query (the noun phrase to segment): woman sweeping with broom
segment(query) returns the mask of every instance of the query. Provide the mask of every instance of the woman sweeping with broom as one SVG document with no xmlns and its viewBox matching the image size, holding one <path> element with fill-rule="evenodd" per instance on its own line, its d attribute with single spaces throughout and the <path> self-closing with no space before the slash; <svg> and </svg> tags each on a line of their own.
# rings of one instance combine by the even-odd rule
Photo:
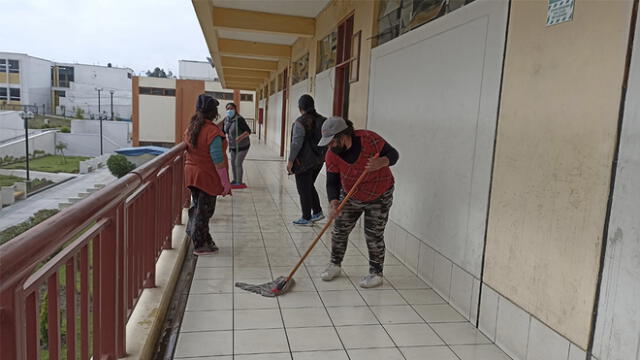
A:
<svg viewBox="0 0 640 360">
<path fill-rule="evenodd" d="M 331 243 L 331 262 L 321 274 L 322 280 L 329 281 L 340 275 L 342 262 L 347 248 L 348 238 L 360 217 L 364 212 L 365 237 L 369 253 L 369 274 L 364 276 L 359 284 L 363 289 L 382 285 L 383 268 L 385 253 L 384 233 L 393 199 L 394 178 L 389 167 L 395 165 L 399 157 L 398 152 L 377 133 L 367 130 L 354 130 L 352 122 L 339 117 L 332 117 L 325 121 L 322 127 L 322 138 L 318 146 L 330 146 L 326 158 L 327 180 L 327 193 L 331 208 L 331 217 L 335 217 Z M 358 179 L 364 172 L 366 175 L 353 194 L 338 212 L 339 200 L 356 187 Z"/>
<path fill-rule="evenodd" d="M 209 255 L 219 251 L 209 231 L 209 221 L 215 212 L 216 199 L 218 195 L 226 196 L 231 194 L 231 187 L 228 174 L 228 163 L 226 155 L 227 143 L 223 132 L 213 121 L 218 118 L 218 101 L 207 95 L 203 94 L 198 97 L 196 108 L 196 114 L 192 117 L 184 138 L 187 148 L 187 153 L 185 163 L 185 184 L 191 192 L 192 197 L 191 206 L 188 211 L 189 217 L 186 231 L 193 242 L 195 255 Z"/>
</svg>

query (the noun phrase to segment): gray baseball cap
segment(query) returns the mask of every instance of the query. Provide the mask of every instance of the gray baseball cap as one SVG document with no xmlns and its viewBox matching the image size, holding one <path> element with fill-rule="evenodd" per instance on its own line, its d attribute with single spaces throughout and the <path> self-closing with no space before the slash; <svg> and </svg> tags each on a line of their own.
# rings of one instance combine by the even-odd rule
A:
<svg viewBox="0 0 640 360">
<path fill-rule="evenodd" d="M 340 117 L 330 117 L 323 123 L 321 132 L 322 136 L 321 140 L 319 141 L 318 146 L 327 146 L 331 142 L 335 135 L 339 133 L 348 128 L 346 121 Z"/>
</svg>

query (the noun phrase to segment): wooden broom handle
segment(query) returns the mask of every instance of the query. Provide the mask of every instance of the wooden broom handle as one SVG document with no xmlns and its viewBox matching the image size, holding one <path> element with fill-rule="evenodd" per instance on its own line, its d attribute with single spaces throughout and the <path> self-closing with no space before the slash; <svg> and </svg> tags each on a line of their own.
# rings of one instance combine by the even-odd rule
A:
<svg viewBox="0 0 640 360">
<path fill-rule="evenodd" d="M 287 278 L 287 281 L 291 279 L 308 256 L 329 227 L 330 227 L 332 223 L 351 197 L 357 190 L 357 188 L 364 179 L 368 173 L 366 169 L 358 178 L 350 190 L 343 199 L 337 209 L 334 216 L 330 216 L 328 220 L 314 240 L 289 274 Z M 377 154 L 373 156 L 373 159 L 377 158 L 379 155 Z"/>
</svg>

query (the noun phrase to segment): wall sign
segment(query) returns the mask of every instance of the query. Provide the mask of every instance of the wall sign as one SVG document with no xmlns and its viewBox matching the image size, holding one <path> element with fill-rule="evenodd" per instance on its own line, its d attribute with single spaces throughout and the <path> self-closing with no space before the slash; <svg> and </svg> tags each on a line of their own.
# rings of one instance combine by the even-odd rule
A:
<svg viewBox="0 0 640 360">
<path fill-rule="evenodd" d="M 548 7 L 547 26 L 554 25 L 572 20 L 573 16 L 574 8 L 574 0 L 549 0 Z"/>
</svg>

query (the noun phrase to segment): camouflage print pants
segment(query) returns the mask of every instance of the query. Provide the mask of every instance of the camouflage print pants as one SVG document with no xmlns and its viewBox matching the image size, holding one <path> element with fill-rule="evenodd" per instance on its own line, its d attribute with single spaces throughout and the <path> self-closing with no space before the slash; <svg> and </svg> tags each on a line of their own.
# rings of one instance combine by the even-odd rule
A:
<svg viewBox="0 0 640 360">
<path fill-rule="evenodd" d="M 186 232 L 192 240 L 195 249 L 199 249 L 207 243 L 212 244 L 214 243 L 211 235 L 209 231 L 209 222 L 215 211 L 216 200 L 216 196 L 212 196 L 201 190 L 195 187 L 189 187 L 192 195 L 191 207 L 187 210 L 189 218 L 187 223 Z"/>
<path fill-rule="evenodd" d="M 369 259 L 370 273 L 382 274 L 384 261 L 385 252 L 384 233 L 393 199 L 393 187 L 371 202 L 363 202 L 351 199 L 347 203 L 335 221 L 332 236 L 331 262 L 337 265 L 341 264 L 347 248 L 349 234 L 352 231 L 361 215 L 364 211 L 364 218 L 365 238 L 369 254 Z"/>
</svg>

